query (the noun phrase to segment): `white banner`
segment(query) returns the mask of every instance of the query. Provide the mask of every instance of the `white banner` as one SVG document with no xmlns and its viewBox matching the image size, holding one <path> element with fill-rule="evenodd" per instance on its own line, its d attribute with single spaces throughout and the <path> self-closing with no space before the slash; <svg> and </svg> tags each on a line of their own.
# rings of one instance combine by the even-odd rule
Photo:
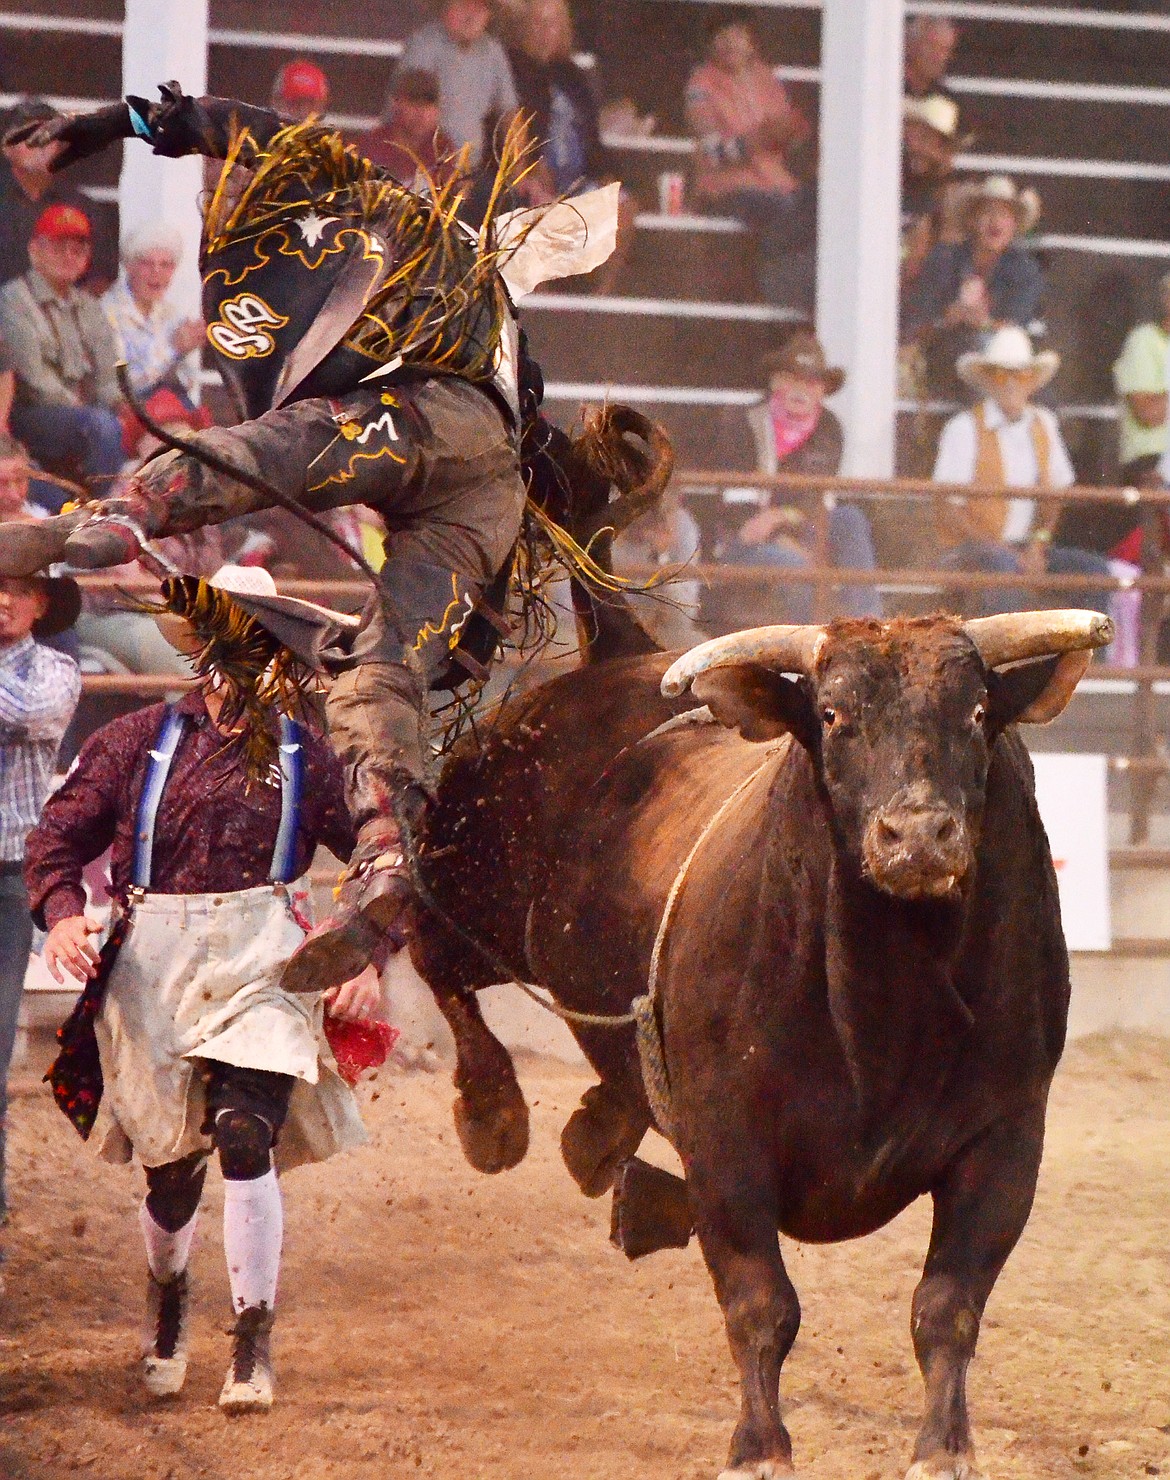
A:
<svg viewBox="0 0 1170 1480">
<path fill-rule="evenodd" d="M 1059 886 L 1063 926 L 1069 951 L 1108 951 L 1111 946 L 1109 892 L 1107 785 L 1107 761 L 1105 756 L 1041 753 L 1033 754 L 1039 810 L 1048 835 Z"/>
</svg>

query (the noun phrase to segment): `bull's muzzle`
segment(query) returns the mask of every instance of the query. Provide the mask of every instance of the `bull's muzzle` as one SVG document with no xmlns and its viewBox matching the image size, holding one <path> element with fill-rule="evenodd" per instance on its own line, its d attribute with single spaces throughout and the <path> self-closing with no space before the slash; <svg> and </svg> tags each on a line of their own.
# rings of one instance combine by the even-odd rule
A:
<svg viewBox="0 0 1170 1480">
<path fill-rule="evenodd" d="M 875 886 L 896 897 L 909 900 L 942 899 L 957 894 L 971 867 L 974 859 L 965 821 L 945 806 L 893 805 L 875 813 L 866 830 L 863 848 L 866 871 Z"/>
</svg>

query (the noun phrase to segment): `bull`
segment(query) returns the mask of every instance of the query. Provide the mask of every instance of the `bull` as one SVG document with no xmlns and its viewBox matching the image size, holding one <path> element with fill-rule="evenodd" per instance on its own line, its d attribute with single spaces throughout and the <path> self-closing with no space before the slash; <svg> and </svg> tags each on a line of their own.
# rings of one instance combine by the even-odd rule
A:
<svg viewBox="0 0 1170 1480">
<path fill-rule="evenodd" d="M 969 1480 L 976 1470 L 964 1388 L 986 1301 L 1030 1214 L 1041 1158 L 1048 1091 L 1064 1042 L 1070 982 L 1054 871 L 1018 724 L 1048 722 L 1064 709 L 1095 648 L 1110 640 L 1109 619 L 1086 612 L 1039 612 L 962 622 L 946 616 L 761 629 L 710 641 L 675 659 L 631 639 L 632 652 L 559 677 L 505 708 L 479 747 L 448 764 L 420 861 L 431 904 L 411 948 L 458 1040 L 456 1124 L 468 1158 L 486 1172 L 516 1164 L 528 1144 L 527 1110 L 507 1054 L 480 1019 L 474 992 L 506 976 L 546 987 L 563 1010 L 591 1016 L 572 1027 L 598 1078 L 564 1129 L 561 1148 L 571 1174 L 590 1196 L 614 1187 L 614 1239 L 633 1255 L 698 1234 L 740 1377 L 741 1411 L 721 1480 L 769 1480 L 792 1469 L 792 1446 L 779 1406 L 780 1370 L 797 1334 L 801 1309 L 777 1240 L 840 1241 L 875 1231 L 924 1194 L 933 1198 L 933 1233 L 911 1311 L 912 1344 L 925 1383 L 925 1414 L 912 1454 L 911 1480 Z M 633 1026 L 593 1022 L 593 1015 L 624 1015 L 649 987 L 660 1038 L 662 1083 L 649 1099 Z M 686 1182 L 646 1168 L 634 1155 L 654 1115 L 681 1158 Z"/>
</svg>

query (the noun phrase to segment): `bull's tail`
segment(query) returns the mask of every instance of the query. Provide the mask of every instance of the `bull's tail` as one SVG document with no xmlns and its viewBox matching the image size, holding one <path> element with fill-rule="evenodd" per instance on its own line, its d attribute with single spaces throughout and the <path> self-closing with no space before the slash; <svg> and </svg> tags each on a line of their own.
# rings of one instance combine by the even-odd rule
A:
<svg viewBox="0 0 1170 1480">
<path fill-rule="evenodd" d="M 582 661 L 591 663 L 691 645 L 704 636 L 669 598 L 669 587 L 652 592 L 625 591 L 613 572 L 612 547 L 615 538 L 658 503 L 667 488 L 674 464 L 674 449 L 664 429 L 631 407 L 606 406 L 588 416 L 582 434 L 573 440 L 540 418 L 533 424 L 525 442 L 532 497 L 544 517 L 556 523 L 582 558 L 569 559 L 573 607 L 577 622 Z"/>
</svg>

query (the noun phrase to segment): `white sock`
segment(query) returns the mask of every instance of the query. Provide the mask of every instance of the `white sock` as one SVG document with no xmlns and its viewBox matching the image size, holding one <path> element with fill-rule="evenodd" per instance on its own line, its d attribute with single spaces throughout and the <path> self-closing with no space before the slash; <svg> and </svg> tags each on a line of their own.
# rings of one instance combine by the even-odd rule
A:
<svg viewBox="0 0 1170 1480">
<path fill-rule="evenodd" d="M 261 1177 L 243 1181 L 224 1179 L 224 1247 L 235 1313 L 264 1304 L 272 1311 L 275 1305 L 283 1236 L 282 1201 L 275 1170 L 271 1169 Z"/>
<path fill-rule="evenodd" d="M 166 1283 L 186 1269 L 198 1221 L 198 1210 L 194 1213 L 189 1221 L 175 1232 L 170 1232 L 158 1225 L 144 1200 L 140 1208 L 139 1217 L 150 1271 L 157 1281 Z"/>
</svg>

